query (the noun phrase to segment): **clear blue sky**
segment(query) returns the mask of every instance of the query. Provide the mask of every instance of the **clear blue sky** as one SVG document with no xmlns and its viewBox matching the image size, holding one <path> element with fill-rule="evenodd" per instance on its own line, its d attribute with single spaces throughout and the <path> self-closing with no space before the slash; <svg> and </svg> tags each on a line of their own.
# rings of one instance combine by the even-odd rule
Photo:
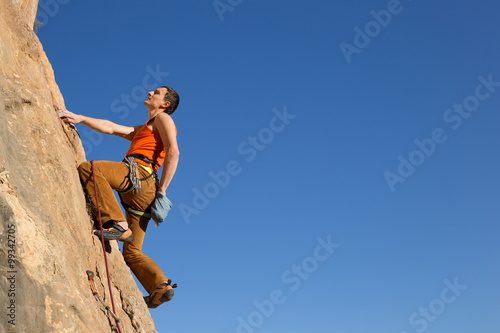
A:
<svg viewBox="0 0 500 333">
<path fill-rule="evenodd" d="M 165 222 L 158 229 L 150 225 L 144 249 L 179 286 L 173 301 L 151 311 L 159 332 L 324 333 L 411 333 L 416 332 L 497 333 L 500 328 L 499 156 L 500 144 L 500 26 L 498 1 L 361 0 L 355 1 L 235 0 L 205 1 L 72 1 L 39 9 L 45 24 L 38 31 L 69 110 L 131 126 L 146 123 L 147 109 L 142 105 L 147 87 L 167 84 L 177 89 L 182 100 L 175 114 L 181 157 L 177 172 L 167 194 L 175 205 Z M 78 125 L 89 159 L 122 160 L 130 143 L 117 137 L 92 135 L 86 127 Z"/>
</svg>

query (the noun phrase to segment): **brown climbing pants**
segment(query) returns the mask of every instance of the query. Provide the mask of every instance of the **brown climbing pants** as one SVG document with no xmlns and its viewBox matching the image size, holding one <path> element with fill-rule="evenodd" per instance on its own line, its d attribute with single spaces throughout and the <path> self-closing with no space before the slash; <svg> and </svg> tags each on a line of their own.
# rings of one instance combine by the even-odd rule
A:
<svg viewBox="0 0 500 333">
<path fill-rule="evenodd" d="M 149 295 L 161 282 L 166 282 L 167 278 L 155 262 L 142 252 L 142 247 L 149 218 L 136 216 L 126 210 L 126 219 L 133 234 L 133 241 L 124 243 L 123 254 L 125 261 Z M 129 168 L 124 162 L 94 161 L 94 166 L 97 189 L 102 222 L 113 221 L 125 221 L 120 205 L 116 199 L 113 190 L 122 192 L 128 190 L 132 185 L 129 178 Z M 142 192 L 138 193 L 137 189 L 121 195 L 123 202 L 137 210 L 149 212 L 152 203 L 156 195 L 155 177 L 150 177 L 141 182 Z M 90 162 L 86 161 L 81 164 L 78 169 L 81 181 L 89 196 L 94 207 L 96 207 L 95 193 Z M 140 178 L 148 177 L 149 171 L 139 165 Z"/>
</svg>

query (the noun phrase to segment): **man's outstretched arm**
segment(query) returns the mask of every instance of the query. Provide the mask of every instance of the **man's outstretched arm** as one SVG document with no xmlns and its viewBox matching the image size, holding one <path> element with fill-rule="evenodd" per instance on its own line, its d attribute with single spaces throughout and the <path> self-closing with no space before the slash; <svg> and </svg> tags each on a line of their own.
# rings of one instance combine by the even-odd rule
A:
<svg viewBox="0 0 500 333">
<path fill-rule="evenodd" d="M 175 125 L 170 115 L 162 112 L 155 117 L 154 124 L 155 129 L 159 132 L 166 151 L 165 159 L 163 165 L 163 169 L 158 190 L 164 194 L 176 171 L 179 159 L 179 151 L 176 136 L 176 130 Z"/>
<path fill-rule="evenodd" d="M 135 135 L 136 131 L 142 126 L 140 125 L 133 127 L 125 126 L 117 124 L 107 120 L 94 118 L 76 114 L 67 110 L 57 110 L 58 116 L 66 122 L 72 124 L 76 124 L 80 123 L 98 132 L 106 134 L 110 134 L 122 137 L 126 139 L 131 141 Z"/>
</svg>

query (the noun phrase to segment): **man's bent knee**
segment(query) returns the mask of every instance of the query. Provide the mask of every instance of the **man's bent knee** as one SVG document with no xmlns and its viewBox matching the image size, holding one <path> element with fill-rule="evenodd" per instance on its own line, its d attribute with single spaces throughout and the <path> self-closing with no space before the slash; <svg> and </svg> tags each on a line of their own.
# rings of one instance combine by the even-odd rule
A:
<svg viewBox="0 0 500 333">
<path fill-rule="evenodd" d="M 77 167 L 80 176 L 86 175 L 88 174 L 90 169 L 91 169 L 91 165 L 89 161 L 84 161 Z"/>
</svg>

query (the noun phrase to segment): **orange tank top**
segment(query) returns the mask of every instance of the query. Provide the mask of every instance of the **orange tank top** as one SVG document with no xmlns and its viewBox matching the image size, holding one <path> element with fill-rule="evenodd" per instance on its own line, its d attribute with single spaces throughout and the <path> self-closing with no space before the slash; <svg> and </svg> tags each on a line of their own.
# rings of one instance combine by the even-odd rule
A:
<svg viewBox="0 0 500 333">
<path fill-rule="evenodd" d="M 153 132 L 147 125 L 152 122 L 155 118 L 152 118 L 147 121 L 147 123 L 140 128 L 134 136 L 129 149 L 126 155 L 137 154 L 141 154 L 145 156 L 149 159 L 153 161 L 153 166 L 156 172 L 163 163 L 165 158 L 166 152 L 159 132 Z M 150 165 L 141 160 L 137 159 L 137 162 L 148 167 Z"/>
</svg>

